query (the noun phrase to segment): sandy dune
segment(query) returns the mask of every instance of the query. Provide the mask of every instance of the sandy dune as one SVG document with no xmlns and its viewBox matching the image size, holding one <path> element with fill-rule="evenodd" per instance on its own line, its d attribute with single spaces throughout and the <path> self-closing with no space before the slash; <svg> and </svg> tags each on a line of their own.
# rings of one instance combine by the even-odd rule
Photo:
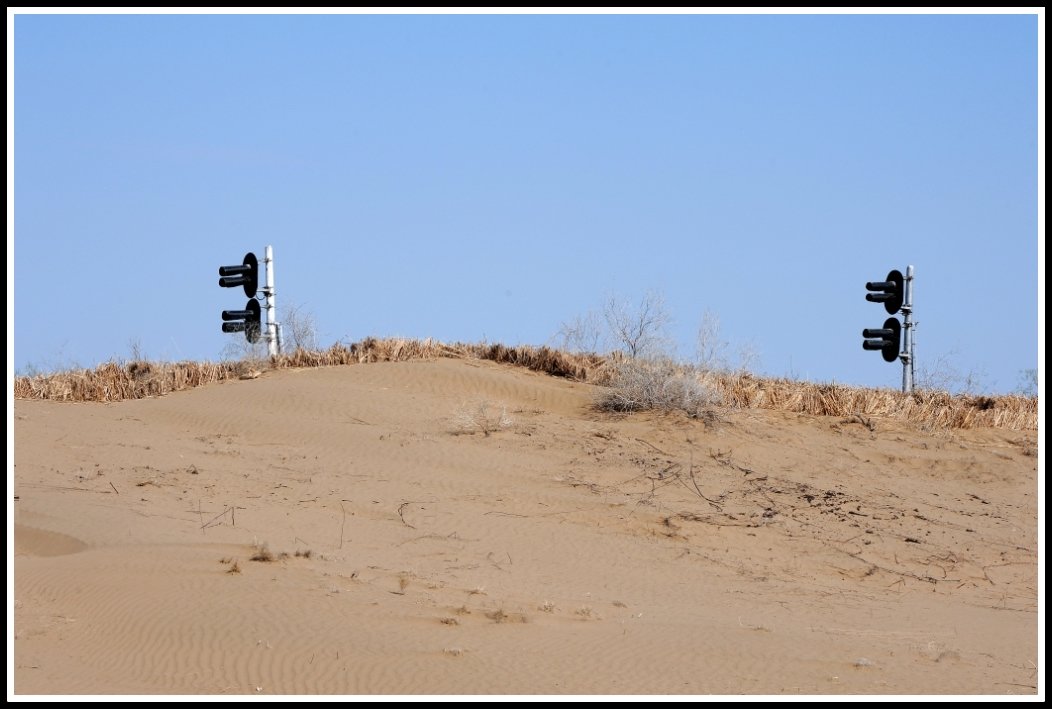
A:
<svg viewBox="0 0 1052 709">
<path fill-rule="evenodd" d="M 711 423 L 674 415 L 613 416 L 592 410 L 593 387 L 506 366 L 472 360 L 440 360 L 278 371 L 154 399 L 108 404 L 15 402 L 15 626 L 14 689 L 17 694 L 1035 694 L 1037 690 L 1037 434 L 993 429 L 925 431 L 898 423 L 730 410 Z M 264 546 L 274 560 L 252 561 Z"/>
</svg>

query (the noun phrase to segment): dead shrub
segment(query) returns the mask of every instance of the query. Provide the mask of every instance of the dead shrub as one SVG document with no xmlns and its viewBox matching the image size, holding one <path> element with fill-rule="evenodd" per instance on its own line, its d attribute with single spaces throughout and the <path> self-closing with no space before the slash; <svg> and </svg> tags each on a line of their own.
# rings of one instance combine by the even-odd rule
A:
<svg viewBox="0 0 1052 709">
<path fill-rule="evenodd" d="M 513 423 L 507 412 L 506 406 L 497 404 L 485 399 L 476 399 L 471 401 L 462 402 L 453 415 L 452 421 L 455 433 L 471 433 L 480 432 L 487 436 L 495 432 L 509 428 Z"/>
<path fill-rule="evenodd" d="M 711 418 L 720 400 L 719 393 L 703 379 L 701 373 L 691 367 L 678 364 L 670 359 L 625 359 L 614 367 L 609 385 L 600 394 L 596 402 L 599 409 L 604 411 L 629 412 L 653 410 L 666 411 L 682 411 L 692 418 Z"/>
</svg>

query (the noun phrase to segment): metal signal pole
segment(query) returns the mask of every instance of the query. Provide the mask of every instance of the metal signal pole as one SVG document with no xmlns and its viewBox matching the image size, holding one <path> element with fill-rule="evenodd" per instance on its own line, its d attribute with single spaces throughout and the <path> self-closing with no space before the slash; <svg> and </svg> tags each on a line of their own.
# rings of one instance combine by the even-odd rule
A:
<svg viewBox="0 0 1052 709">
<path fill-rule="evenodd" d="M 914 382 L 914 358 L 913 335 L 912 330 L 914 325 L 912 321 L 912 282 L 914 278 L 914 266 L 908 265 L 904 285 L 904 296 L 901 310 L 904 316 L 903 329 L 903 350 L 900 354 L 900 358 L 903 364 L 903 393 L 912 393 Z"/>
<path fill-rule="evenodd" d="M 262 290 L 265 297 L 267 332 L 268 353 L 271 357 L 280 354 L 281 349 L 280 334 L 280 327 L 276 320 L 275 314 L 276 312 L 274 278 L 273 251 L 272 246 L 268 245 L 265 249 L 265 255 L 264 262 L 266 274 L 266 285 Z"/>
</svg>

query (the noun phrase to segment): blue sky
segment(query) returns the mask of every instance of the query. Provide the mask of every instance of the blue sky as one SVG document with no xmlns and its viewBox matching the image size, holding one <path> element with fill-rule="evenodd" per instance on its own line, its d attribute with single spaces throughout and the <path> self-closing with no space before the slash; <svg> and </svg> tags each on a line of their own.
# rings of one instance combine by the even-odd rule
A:
<svg viewBox="0 0 1052 709">
<path fill-rule="evenodd" d="M 218 359 L 236 335 L 220 332 L 220 310 L 244 307 L 242 291 L 219 288 L 217 269 L 273 244 L 279 313 L 292 304 L 313 315 L 322 345 L 377 336 L 550 344 L 563 323 L 600 307 L 609 296 L 636 301 L 650 290 L 663 294 L 680 356 L 690 357 L 704 311 L 718 315 L 725 339 L 756 351 L 759 373 L 867 386 L 899 387 L 902 367 L 861 348 L 861 329 L 880 326 L 888 314 L 865 298 L 864 284 L 913 263 L 918 369 L 940 367 L 977 376 L 986 392 L 1011 392 L 1039 359 L 1042 223 L 1037 15 L 426 15 L 15 15 L 13 21 L 14 216 L 8 227 L 9 275 L 13 274 L 13 369 L 47 369 L 129 356 L 132 342 L 151 359 Z"/>
</svg>

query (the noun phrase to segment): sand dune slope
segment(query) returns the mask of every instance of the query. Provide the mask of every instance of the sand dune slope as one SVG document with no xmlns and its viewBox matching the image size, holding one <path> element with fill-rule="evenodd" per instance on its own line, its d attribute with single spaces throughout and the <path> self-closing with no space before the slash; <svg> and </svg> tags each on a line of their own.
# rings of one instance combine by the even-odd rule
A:
<svg viewBox="0 0 1052 709">
<path fill-rule="evenodd" d="M 1037 465 L 1035 433 L 999 430 L 927 431 L 890 422 L 730 410 L 711 423 L 674 415 L 613 416 L 592 410 L 593 387 L 484 361 L 440 360 L 281 371 L 154 399 L 107 404 L 15 402 L 15 692 L 19 694 L 443 694 L 1034 693 L 1037 687 Z"/>
</svg>

